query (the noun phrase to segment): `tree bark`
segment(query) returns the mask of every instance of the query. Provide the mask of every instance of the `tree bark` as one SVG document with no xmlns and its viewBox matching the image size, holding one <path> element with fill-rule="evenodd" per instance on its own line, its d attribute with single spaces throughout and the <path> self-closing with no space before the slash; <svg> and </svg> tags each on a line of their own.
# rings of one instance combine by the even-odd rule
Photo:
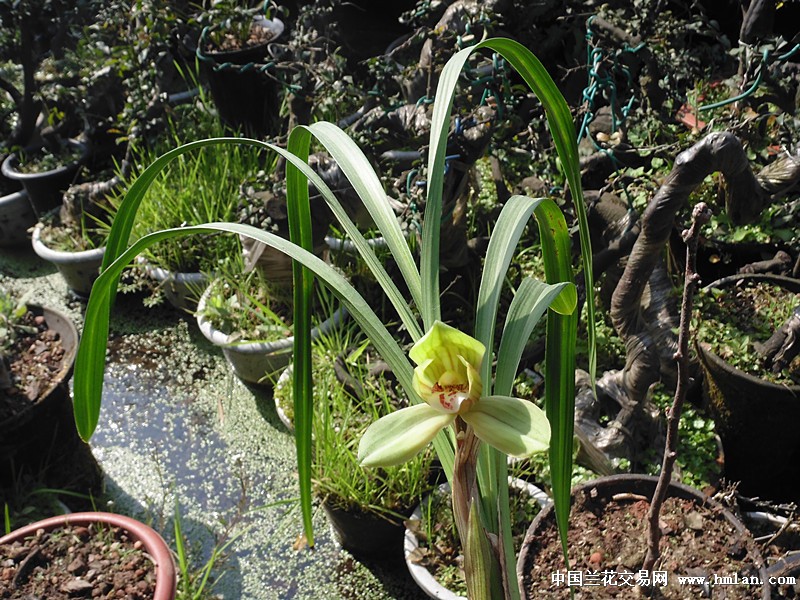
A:
<svg viewBox="0 0 800 600">
<path fill-rule="evenodd" d="M 741 144 L 733 134 L 724 131 L 711 134 L 678 156 L 672 171 L 665 182 L 650 202 L 641 219 L 641 232 L 635 243 L 622 276 L 611 298 L 611 316 L 615 329 L 626 344 L 626 363 L 623 373 L 623 381 L 630 398 L 636 406 L 641 405 L 651 384 L 663 379 L 673 382 L 675 375 L 672 357 L 676 349 L 674 312 L 669 305 L 671 284 L 663 267 L 663 250 L 673 227 L 675 214 L 688 200 L 691 193 L 708 174 L 721 171 L 728 185 L 727 212 L 735 223 L 751 222 L 763 208 L 766 195 L 751 171 Z"/>
</svg>

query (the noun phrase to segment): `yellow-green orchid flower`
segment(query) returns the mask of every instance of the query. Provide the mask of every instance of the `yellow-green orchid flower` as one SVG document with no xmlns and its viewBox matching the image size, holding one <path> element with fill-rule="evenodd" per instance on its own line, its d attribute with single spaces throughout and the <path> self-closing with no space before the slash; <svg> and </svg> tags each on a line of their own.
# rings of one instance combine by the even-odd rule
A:
<svg viewBox="0 0 800 600">
<path fill-rule="evenodd" d="M 409 354 L 416 366 L 413 378 L 413 388 L 425 402 L 392 413 L 371 424 L 360 441 L 358 457 L 362 466 L 391 466 L 407 462 L 426 446 L 440 430 L 450 424 L 459 416 L 472 427 L 477 437 L 505 453 L 519 458 L 549 448 L 550 427 L 544 412 L 532 403 L 518 398 L 499 396 L 481 397 L 483 386 L 479 373 L 485 352 L 485 346 L 468 335 L 437 320 L 433 326 L 412 348 Z"/>
</svg>

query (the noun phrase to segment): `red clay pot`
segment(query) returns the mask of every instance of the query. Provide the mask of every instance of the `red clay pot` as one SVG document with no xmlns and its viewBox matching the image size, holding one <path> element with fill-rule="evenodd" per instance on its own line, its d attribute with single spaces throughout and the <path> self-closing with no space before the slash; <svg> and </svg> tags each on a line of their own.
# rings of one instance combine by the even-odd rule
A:
<svg viewBox="0 0 800 600">
<path fill-rule="evenodd" d="M 49 518 L 30 524 L 14 531 L 0 539 L 0 545 L 7 544 L 34 535 L 38 529 L 43 529 L 48 532 L 59 528 L 65 525 L 87 526 L 91 523 L 101 523 L 126 530 L 133 541 L 141 541 L 143 548 L 152 558 L 156 567 L 156 586 L 153 600 L 171 600 L 175 599 L 177 580 L 176 569 L 170 549 L 158 533 L 148 526 L 138 521 L 126 516 L 102 512 L 83 512 L 68 514 Z"/>
</svg>

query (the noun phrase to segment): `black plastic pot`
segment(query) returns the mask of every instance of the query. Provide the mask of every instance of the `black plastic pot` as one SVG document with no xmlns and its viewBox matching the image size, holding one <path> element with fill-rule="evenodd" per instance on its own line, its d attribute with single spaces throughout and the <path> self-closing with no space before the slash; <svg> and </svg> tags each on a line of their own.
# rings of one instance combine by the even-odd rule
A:
<svg viewBox="0 0 800 600">
<path fill-rule="evenodd" d="M 717 432 L 722 440 L 725 457 L 725 476 L 728 480 L 741 482 L 739 490 L 746 495 L 779 500 L 800 500 L 800 436 L 797 431 L 800 420 L 800 386 L 776 385 L 735 368 L 712 351 L 701 339 L 696 342 L 697 353 L 705 375 L 703 386 L 705 398 L 711 409 Z M 780 285 L 796 293 L 800 292 L 800 280 L 770 275 L 734 275 L 712 283 L 704 289 L 732 287 L 742 282 L 762 281 Z"/>
<path fill-rule="evenodd" d="M 280 122 L 279 113 L 280 106 L 279 87 L 274 77 L 262 71 L 261 68 L 267 61 L 269 45 L 277 39 L 283 31 L 283 24 L 277 19 L 268 22 L 273 29 L 274 37 L 268 42 L 236 51 L 215 52 L 204 50 L 202 38 L 197 53 L 202 59 L 214 103 L 223 122 L 231 128 L 242 132 L 250 136 L 263 137 L 277 134 Z"/>
<path fill-rule="evenodd" d="M 83 492 L 100 490 L 102 482 L 102 473 L 87 444 L 80 440 L 75 426 L 73 410 L 68 384 L 78 346 L 78 332 L 73 322 L 61 312 L 48 308 L 28 305 L 29 310 L 44 317 L 48 328 L 56 332 L 65 351 L 60 369 L 49 381 L 41 382 L 37 401 L 25 409 L 0 422 L 0 486 L 11 486 L 17 476 L 22 473 L 33 474 L 51 487 Z"/>
<path fill-rule="evenodd" d="M 7 178 L 18 181 L 24 186 L 35 215 L 40 218 L 47 212 L 59 206 L 62 202 L 63 194 L 75 178 L 81 165 L 88 158 L 88 146 L 74 140 L 69 140 L 69 146 L 81 148 L 83 153 L 79 160 L 52 170 L 35 173 L 26 173 L 19 171 L 19 157 L 15 154 L 10 154 L 2 164 L 2 172 Z M 41 148 L 31 147 L 25 149 L 25 152 L 34 152 Z"/>
<path fill-rule="evenodd" d="M 362 558 L 379 559 L 387 558 L 393 555 L 400 557 L 402 553 L 402 543 L 405 531 L 402 519 L 390 519 L 367 513 L 345 510 L 335 507 L 326 501 L 323 506 L 337 540 L 341 546 L 355 556 Z"/>
<path fill-rule="evenodd" d="M 754 571 L 753 575 L 758 575 L 763 583 L 757 597 L 767 600 L 772 597 L 768 577 L 773 573 L 766 568 L 763 556 L 742 522 L 723 506 L 709 499 L 696 489 L 673 482 L 668 489 L 668 496 L 695 501 L 699 505 L 707 505 L 716 513 L 721 514 L 734 530 L 732 541 L 746 549 Z M 650 499 L 654 493 L 658 478 L 652 476 L 629 474 L 624 474 L 600 478 L 575 487 L 572 492 L 573 500 L 581 495 L 589 496 L 595 506 L 620 494 L 640 496 Z M 531 524 L 523 542 L 517 564 L 517 575 L 523 600 L 533 600 L 536 596 L 529 595 L 530 575 L 535 570 L 538 541 L 543 531 L 556 527 L 554 509 L 552 504 L 540 512 Z M 594 588 L 580 587 L 575 591 L 601 593 L 590 597 L 602 597 L 603 588 Z M 642 551 L 646 551 L 646 540 L 641 539 Z M 697 588 L 687 588 L 687 593 L 698 592 Z M 630 596 L 635 597 L 635 588 L 630 587 Z M 582 570 L 584 565 L 579 564 L 574 570 Z"/>
</svg>

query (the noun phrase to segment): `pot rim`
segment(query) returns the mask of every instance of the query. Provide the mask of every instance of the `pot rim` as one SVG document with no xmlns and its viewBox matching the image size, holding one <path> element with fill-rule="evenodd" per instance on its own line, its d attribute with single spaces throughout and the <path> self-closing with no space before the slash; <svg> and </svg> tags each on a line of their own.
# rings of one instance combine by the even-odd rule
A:
<svg viewBox="0 0 800 600">
<path fill-rule="evenodd" d="M 204 57 L 214 59 L 224 59 L 236 56 L 241 53 L 251 52 L 267 46 L 273 43 L 281 37 L 285 29 L 284 21 L 274 16 L 272 19 L 263 19 L 259 21 L 259 26 L 272 32 L 273 37 L 262 43 L 234 50 L 216 51 L 218 50 L 205 50 L 201 48 L 203 39 L 205 32 L 201 33 L 201 38 L 198 42 L 197 49 L 198 56 L 202 59 Z"/>
<path fill-rule="evenodd" d="M 33 249 L 38 256 L 43 259 L 57 264 L 65 262 L 71 263 L 75 262 L 95 260 L 102 260 L 105 252 L 105 246 L 79 251 L 68 251 L 58 250 L 48 247 L 41 238 L 41 233 L 43 229 L 43 225 L 40 221 L 34 228 L 31 239 Z"/>
<path fill-rule="evenodd" d="M 12 192 L 0 197 L 0 205 L 12 203 L 16 201 L 20 201 L 24 198 L 27 202 L 27 192 L 24 187 L 22 189 Z"/>
<path fill-rule="evenodd" d="M 18 152 L 10 153 L 2 163 L 0 169 L 3 175 L 12 180 L 22 181 L 35 179 L 55 175 L 59 175 L 81 164 L 88 158 L 90 150 L 88 144 L 74 139 L 67 139 L 67 145 L 82 148 L 82 155 L 75 161 L 50 170 L 33 173 L 24 173 L 17 170 L 19 162 Z M 43 147 L 43 144 L 25 147 L 24 151 L 34 151 Z"/>
<path fill-rule="evenodd" d="M 35 534 L 37 530 L 42 529 L 48 532 L 68 524 L 79 525 L 87 525 L 91 523 L 101 523 L 125 529 L 134 541 L 141 541 L 145 550 L 152 558 L 156 567 L 156 584 L 153 600 L 170 600 L 175 596 L 177 581 L 177 574 L 171 551 L 164 540 L 154 529 L 143 523 L 127 516 L 104 512 L 81 512 L 51 517 L 22 527 L 0 538 L 0 544 L 6 544 Z"/>
<path fill-rule="evenodd" d="M 263 342 L 247 340 L 232 340 L 232 335 L 224 333 L 220 330 L 215 328 L 207 318 L 202 314 L 211 291 L 211 285 L 209 285 L 200 297 L 195 314 L 199 329 L 206 339 L 217 346 L 231 349 L 237 352 L 249 354 L 285 352 L 291 350 L 294 343 L 294 335 L 272 342 Z M 324 321 L 312 329 L 310 334 L 312 339 L 328 332 L 333 328 L 341 324 L 350 314 L 343 305 Z"/>
<path fill-rule="evenodd" d="M 707 370 L 710 362 L 716 368 L 751 384 L 761 386 L 770 392 L 783 394 L 787 391 L 800 398 L 800 385 L 785 385 L 773 383 L 745 372 L 735 367 L 710 349 L 710 344 L 695 338 L 694 345 L 700 359 Z M 729 287 L 740 281 L 770 282 L 790 290 L 794 288 L 800 291 L 800 280 L 784 276 L 769 274 L 735 274 L 717 280 L 703 287 L 703 291 L 719 288 Z"/>
<path fill-rule="evenodd" d="M 689 498 L 719 510 L 720 514 L 741 534 L 748 531 L 747 527 L 727 508 L 718 502 L 704 495 L 700 490 L 676 481 L 671 481 L 668 488 L 678 492 L 677 497 Z M 660 477 L 636 473 L 624 473 L 614 475 L 599 477 L 573 487 L 571 491 L 571 501 L 580 493 L 587 492 L 600 486 L 638 482 L 652 485 L 654 490 Z M 529 560 L 528 556 L 531 545 L 531 541 L 545 519 L 549 518 L 554 511 L 554 505 L 545 508 L 534 518 L 523 540 L 516 566 L 517 578 L 522 592 L 524 580 L 524 566 Z M 759 571 L 762 581 L 767 582 L 766 575 L 768 571 L 766 563 L 757 546 L 753 544 L 751 549 L 755 551 L 753 564 Z M 769 588 L 766 583 L 762 588 L 762 598 L 768 598 Z"/>
</svg>

